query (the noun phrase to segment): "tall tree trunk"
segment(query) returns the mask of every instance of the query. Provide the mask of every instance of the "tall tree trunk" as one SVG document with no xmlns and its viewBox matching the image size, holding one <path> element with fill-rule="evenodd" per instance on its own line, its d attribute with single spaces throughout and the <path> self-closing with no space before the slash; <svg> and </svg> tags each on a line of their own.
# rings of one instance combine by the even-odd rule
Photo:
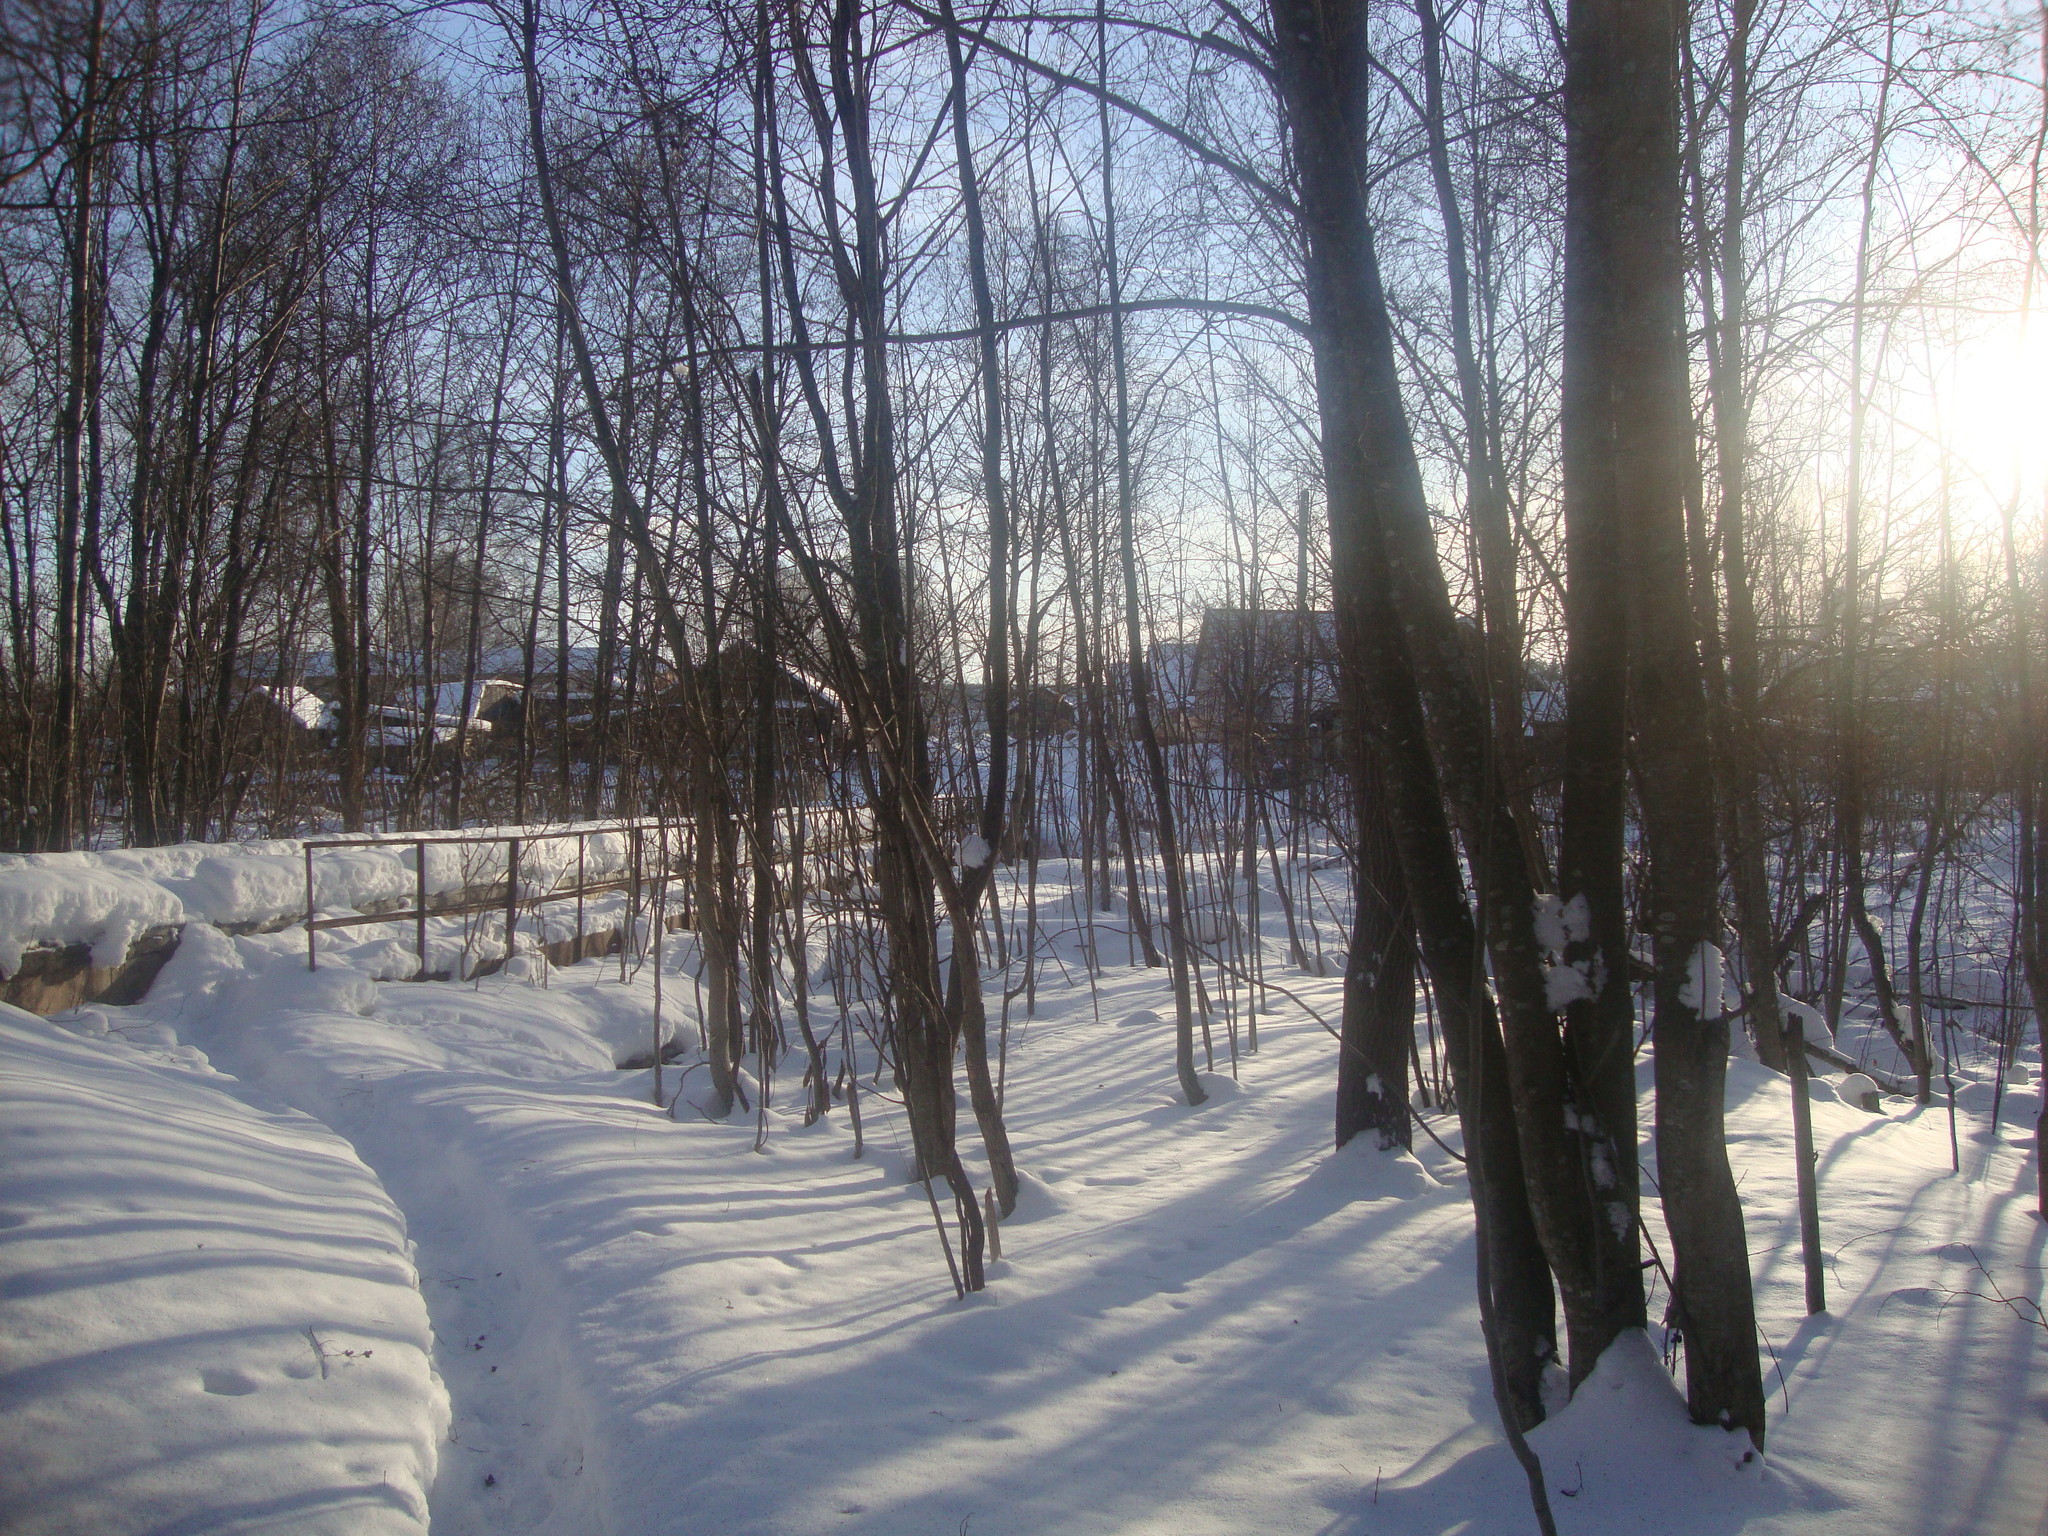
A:
<svg viewBox="0 0 2048 1536">
<path fill-rule="evenodd" d="M 1114 165 L 1107 93 L 1107 0 L 1097 0 L 1096 14 L 1098 81 L 1104 94 L 1098 97 L 1105 275 L 1109 293 L 1119 545 L 1122 573 L 1128 673 L 1133 721 L 1150 782 L 1167 912 L 1168 958 L 1175 1004 L 1175 1071 L 1187 1103 L 1199 1106 L 1207 1097 L 1194 1068 L 1192 994 L 1180 846 L 1171 783 L 1153 711 L 1153 689 L 1136 561 L 1131 426 L 1120 263 L 1116 235 Z M 1132 879 L 1132 923 L 1138 922 L 1136 878 Z M 1134 857 L 1132 828 L 1126 827 L 1126 858 Z"/>
<path fill-rule="evenodd" d="M 96 399 L 98 367 L 94 311 L 103 300 L 95 290 L 94 232 L 96 227 L 105 36 L 105 0 L 93 0 L 86 20 L 85 53 L 70 147 L 71 202 L 67 211 L 64 393 L 57 429 L 59 469 L 59 517 L 56 543 L 55 680 L 48 770 L 48 800 L 38 844 L 49 850 L 68 850 L 83 827 L 79 730 L 81 654 L 85 638 L 83 565 L 80 536 L 92 487 L 87 461 L 88 417 Z"/>
<path fill-rule="evenodd" d="M 1427 731 L 1427 751 L 1419 758 L 1411 746 L 1384 757 L 1393 801 L 1412 819 L 1429 796 L 1446 793 L 1471 867 L 1503 1033 L 1527 1203 L 1564 1303 L 1572 1378 L 1583 1380 L 1614 1333 L 1595 1254 L 1601 1136 L 1587 1117 L 1573 1113 L 1568 1063 L 1548 996 L 1537 937 L 1537 887 L 1492 754 L 1492 723 L 1478 693 L 1434 545 L 1430 514 L 1401 392 L 1392 325 L 1379 272 L 1368 202 L 1365 7 L 1360 1 L 1275 0 L 1276 61 L 1299 173 L 1325 474 L 1330 487 L 1333 573 L 1340 599 L 1384 603 L 1394 640 L 1373 642 L 1382 658 L 1398 653 L 1400 685 L 1417 693 L 1405 701 L 1391 685 L 1378 712 L 1399 706 Z M 1446 1012 L 1478 1018 L 1479 972 L 1455 925 L 1471 923 L 1454 850 L 1418 825 L 1402 861 L 1433 987 Z M 1383 679 L 1395 671 L 1384 658 L 1372 665 Z"/>
<path fill-rule="evenodd" d="M 1566 526 L 1567 714 L 1557 943 L 1564 964 L 1552 974 L 1553 995 L 1565 1003 L 1565 1032 L 1580 1113 L 1597 1119 L 1605 1156 L 1594 1179 L 1606 1219 L 1596 1226 L 1596 1270 L 1609 1332 L 1601 1344 L 1647 1320 L 1639 1260 L 1634 1011 L 1624 887 L 1629 658 L 1630 525 L 1657 511 L 1656 497 L 1670 491 L 1670 436 L 1653 412 L 1666 387 L 1677 335 L 1643 251 L 1663 232 L 1655 220 L 1670 198 L 1637 210 L 1655 166 L 1642 163 L 1655 147 L 1626 115 L 1633 95 L 1656 84 L 1611 73 L 1624 64 L 1620 15 L 1596 3 L 1567 24 L 1567 183 L 1561 443 Z"/>
<path fill-rule="evenodd" d="M 1390 820 L 1422 949 L 1455 1057 L 1464 1070 L 1459 1096 L 1470 1156 L 1484 1161 L 1472 1185 L 1488 1258 L 1483 1275 L 1499 1410 L 1512 1438 L 1542 1417 L 1541 1375 L 1556 1355 L 1548 1258 L 1550 1248 L 1515 1100 L 1523 1090 L 1511 1078 L 1454 845 L 1411 651 L 1437 641 L 1404 603 L 1385 523 L 1404 497 L 1420 504 L 1420 480 L 1400 403 L 1389 322 L 1375 264 L 1364 165 L 1365 5 L 1276 0 L 1271 8 L 1278 69 L 1300 179 L 1310 314 L 1342 665 L 1361 679 L 1370 707 L 1356 724 L 1373 742 L 1386 776 Z M 1561 1129 L 1563 1094 L 1534 1094 L 1531 1106 Z M 1474 698 L 1465 725 L 1492 734 Z M 1483 901 L 1491 893 L 1488 866 L 1476 857 Z M 1555 1181 L 1556 1148 L 1538 1143 Z M 1511 824 L 1497 821 L 1509 845 L 1519 846 Z M 1544 1019 L 1560 1063 L 1555 1024 Z M 1579 1293 L 1566 1289 L 1568 1319 Z M 1521 910 L 1534 929 L 1527 890 Z M 1564 1233 L 1553 1206 L 1552 1233 Z"/>
<path fill-rule="evenodd" d="M 959 1282 L 965 1291 L 982 1289 L 985 1229 L 979 1203 L 957 1148 L 953 1064 L 956 1040 L 939 981 L 934 895 L 943 886 L 949 909 L 958 892 L 936 834 L 925 716 L 912 666 L 909 596 L 899 494 L 895 413 L 887 356 L 889 276 L 883 208 L 870 139 L 871 67 L 862 0 L 835 0 L 826 48 L 830 95 L 817 77 L 800 12 L 788 13 L 791 59 L 826 169 L 819 191 L 827 208 L 838 207 L 837 173 L 842 168 L 851 194 L 852 240 L 846 242 L 834 217 L 832 255 L 854 345 L 845 383 L 851 476 L 841 462 L 838 437 L 813 363 L 791 232 L 773 92 L 765 92 L 763 117 L 777 248 L 798 379 L 819 442 L 826 488 L 849 539 L 846 563 L 853 613 L 851 634 L 843 633 L 819 565 L 791 537 L 792 552 L 818 600 L 857 715 L 874 825 L 877 902 L 887 943 L 886 1004 L 894 1032 L 896 1065 L 920 1175 L 944 1179 L 953 1196 L 962 1238 Z"/>
<path fill-rule="evenodd" d="M 1768 847 L 1759 746 L 1759 645 L 1748 531 L 1749 397 L 1745 374 L 1747 331 L 1746 180 L 1754 0 L 1734 0 L 1727 60 L 1727 147 L 1721 182 L 1719 240 L 1714 242 L 1702 216 L 1699 243 L 1711 308 L 1718 289 L 1718 312 L 1710 314 L 1707 330 L 1710 402 L 1715 436 L 1721 564 L 1726 604 L 1722 649 L 1725 665 L 1720 721 L 1725 862 L 1729 867 L 1750 1026 L 1762 1062 L 1782 1070 L 1790 1070 L 1776 979 L 1777 953 L 1769 894 Z M 1704 210 L 1708 194 L 1703 177 L 1697 177 L 1696 202 Z M 1701 148 L 1696 134 L 1689 141 L 1689 156 L 1696 167 Z"/>
<path fill-rule="evenodd" d="M 1012 533 L 1004 472 L 1003 380 L 993 298 L 988 272 L 981 197 L 969 133 L 966 67 L 950 0 L 941 0 L 952 85 L 952 123 L 967 238 L 970 284 L 976 313 L 982 401 L 981 466 L 988 538 L 987 569 L 988 612 L 983 697 L 989 740 L 986 779 L 977 824 L 978 847 L 962 848 L 960 884 L 950 906 L 953 947 L 949 994 L 959 1000 L 957 1018 L 972 1106 L 989 1159 L 991 1181 L 1002 1216 L 1014 1212 L 1018 1189 L 1015 1164 L 989 1064 L 985 1009 L 977 941 L 977 918 L 998 866 L 1010 799 L 1011 593 Z"/>
<path fill-rule="evenodd" d="M 530 0 L 520 13 L 514 36 L 521 65 L 529 153 L 533 163 L 561 329 L 566 338 L 610 491 L 610 515 L 630 545 L 685 693 L 685 727 L 696 759 L 698 845 L 732 836 L 733 822 L 723 791 L 725 767 L 712 739 L 712 717 L 692 691 L 700 684 L 689 635 L 645 508 L 638 498 L 585 332 L 563 216 L 557 203 L 545 125 L 544 89 L 539 66 L 539 10 Z M 734 1078 L 724 1072 L 715 1042 L 721 1019 L 736 1018 L 736 998 L 718 996 L 721 980 L 728 990 L 737 974 L 735 935 L 721 925 L 702 929 L 713 1000 L 706 1032 L 722 1106 L 729 1107 Z M 725 912 L 734 880 L 731 864 L 721 857 L 707 865 L 699 851 L 697 902 L 699 925 L 719 923 L 712 914 Z M 691 359 L 687 376 L 700 517 L 709 520 L 708 495 L 703 480 L 703 404 L 697 384 L 697 344 L 693 307 L 686 314 Z"/>
<path fill-rule="evenodd" d="M 463 720 L 469 719 L 475 703 L 481 659 L 483 605 L 493 520 L 497 462 L 502 442 L 505 385 L 516 328 L 508 312 L 494 372 L 491 410 L 488 422 L 473 555 L 469 571 L 470 590 L 466 623 L 460 705 Z M 463 826 L 463 798 L 467 780 L 468 754 L 464 752 L 455 762 L 449 804 L 449 825 Z M 520 290 L 520 270 L 516 263 L 510 276 L 513 292 Z"/>
<path fill-rule="evenodd" d="M 1922 1103 L 1928 1098 L 1932 1059 L 1918 1021 L 1902 1022 L 1880 932 L 1868 913 L 1865 887 L 1867 794 L 1862 709 L 1862 566 L 1864 445 L 1871 390 L 1866 376 L 1870 271 L 1876 189 L 1891 124 L 1890 96 L 1894 83 L 1898 13 L 1886 7 L 1885 53 L 1868 157 L 1863 174 L 1851 304 L 1850 415 L 1844 512 L 1844 567 L 1840 592 L 1839 653 L 1835 693 L 1835 738 L 1838 773 L 1835 802 L 1835 841 L 1842 883 L 1842 939 L 1831 984 L 1831 1002 L 1837 1015 L 1847 962 L 1848 935 L 1853 932 L 1865 952 L 1880 1021 L 1915 1074 Z M 1831 1013 L 1830 1026 L 1838 1026 L 1839 1018 Z"/>
<path fill-rule="evenodd" d="M 2048 837 L 2043 837 L 2043 820 L 2048 817 L 2048 764 L 2038 735 L 2040 716 L 2033 662 L 2036 622 L 2048 607 L 2048 528 L 2035 557 L 2032 589 L 2021 579 L 2014 525 L 2019 499 L 2017 485 L 2002 514 L 2002 543 L 2010 618 L 2019 749 L 2014 754 L 2018 833 L 2016 877 L 2020 955 L 2034 1010 L 2043 1060 L 2048 1062 Z M 2031 253 L 2023 290 L 2022 325 L 2029 322 L 2042 275 L 2043 160 L 2048 147 L 2048 4 L 2039 15 L 2040 112 L 2029 167 L 2028 236 Z M 2036 1115 L 2036 1214 L 2048 1220 L 2048 1093 L 2043 1093 Z"/>
<path fill-rule="evenodd" d="M 1424 120 L 1429 168 L 1445 238 L 1447 294 L 1461 419 L 1467 514 L 1478 556 L 1481 617 L 1484 623 L 1485 692 L 1493 712 L 1497 764 L 1515 791 L 1510 800 L 1532 869 L 1542 867 L 1540 832 L 1527 799 L 1522 732 L 1523 659 L 1515 548 L 1504 475 L 1495 452 L 1473 326 L 1471 284 L 1464 219 L 1451 167 L 1443 63 L 1443 24 L 1434 0 L 1413 0 L 1421 32 L 1424 87 Z"/>
<path fill-rule="evenodd" d="M 1692 446 L 1685 354 L 1676 10 L 1616 0 L 1571 0 L 1567 25 L 1567 360 L 1589 370 L 1567 394 L 1566 462 L 1596 474 L 1611 521 L 1586 529 L 1599 555 L 1625 563 L 1629 681 L 1646 867 L 1643 895 L 1655 957 L 1655 1061 L 1660 1185 L 1674 1252 L 1675 1307 L 1687 1344 L 1687 1398 L 1695 1421 L 1747 1429 L 1760 1448 L 1765 1426 L 1746 1238 L 1721 1124 L 1729 1028 L 1721 1007 L 1718 908 L 1718 843 L 1712 771 L 1701 737 L 1707 711 L 1697 637 L 1673 616 L 1690 613 L 1684 497 Z M 1568 511 L 1604 509 L 1568 499 Z"/>
</svg>

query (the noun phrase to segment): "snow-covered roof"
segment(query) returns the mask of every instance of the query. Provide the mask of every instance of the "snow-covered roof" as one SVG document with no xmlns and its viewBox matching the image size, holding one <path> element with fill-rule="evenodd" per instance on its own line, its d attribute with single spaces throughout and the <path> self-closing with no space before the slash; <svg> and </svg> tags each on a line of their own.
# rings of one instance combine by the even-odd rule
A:
<svg viewBox="0 0 2048 1536">
<path fill-rule="evenodd" d="M 439 723 L 456 724 L 463 714 L 464 683 L 457 681 L 438 683 L 430 688 L 408 690 L 402 696 L 405 706 L 414 713 L 430 710 Z M 468 714 L 473 723 L 488 724 L 477 721 L 483 711 L 510 693 L 523 692 L 521 684 L 499 678 L 479 677 L 472 683 Z"/>
<path fill-rule="evenodd" d="M 334 717 L 333 707 L 306 687 L 288 685 L 280 687 L 260 685 L 251 690 L 252 694 L 272 704 L 299 724 L 309 730 L 331 727 Z"/>
</svg>

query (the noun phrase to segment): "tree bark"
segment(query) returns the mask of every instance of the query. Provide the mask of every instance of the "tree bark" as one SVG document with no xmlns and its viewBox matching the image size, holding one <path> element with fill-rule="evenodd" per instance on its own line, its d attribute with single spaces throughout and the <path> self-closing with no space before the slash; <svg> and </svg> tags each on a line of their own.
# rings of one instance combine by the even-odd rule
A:
<svg viewBox="0 0 2048 1536">
<path fill-rule="evenodd" d="M 1307 282 L 1340 621 L 1346 599 L 1383 602 L 1398 639 L 1404 685 L 1418 696 L 1399 701 L 1427 731 L 1428 795 L 1447 794 L 1472 872 L 1504 1038 L 1527 1203 L 1564 1303 L 1573 1380 L 1583 1380 L 1613 1334 L 1596 1258 L 1598 1128 L 1573 1111 L 1566 1056 L 1547 994 L 1536 934 L 1536 886 L 1492 751 L 1493 728 L 1475 682 L 1435 549 L 1428 507 L 1400 389 L 1399 371 L 1367 197 L 1364 5 L 1280 0 L 1273 6 L 1276 61 L 1299 173 L 1307 249 Z M 1402 858 L 1431 980 L 1447 1014 L 1480 988 L 1476 953 L 1458 961 L 1457 922 L 1471 923 L 1453 848 L 1430 841 Z M 1397 804 L 1421 807 L 1421 760 L 1410 750 L 1384 759 Z"/>
<path fill-rule="evenodd" d="M 1358 1134 L 1372 1131 L 1380 1148 L 1408 1148 L 1412 1141 L 1408 1070 L 1416 1023 L 1415 935 L 1386 793 L 1385 774 L 1369 739 L 1356 729 L 1350 756 L 1357 818 L 1357 853 L 1353 873 L 1354 919 L 1344 991 L 1335 1105 L 1335 1142 L 1341 1147 Z M 1361 697 L 1346 711 L 1354 726 L 1371 706 Z M 1256 858 L 1253 827 L 1247 822 L 1246 864 Z"/>
<path fill-rule="evenodd" d="M 1375 262 L 1361 157 L 1364 145 L 1365 6 L 1276 0 L 1272 7 L 1275 55 L 1301 186 L 1307 281 L 1342 662 L 1363 683 L 1355 697 L 1371 704 L 1356 726 L 1369 734 L 1385 772 L 1393 830 L 1415 923 L 1455 1057 L 1467 1069 L 1459 1097 L 1470 1156 L 1484 1160 L 1473 1192 L 1490 1262 L 1482 1277 L 1497 1324 L 1488 1331 L 1503 1419 L 1514 1430 L 1540 1421 L 1542 1370 L 1556 1355 L 1550 1279 L 1545 1266 L 1553 1235 L 1571 1244 L 1554 1206 L 1548 1235 L 1516 1103 L 1523 1085 L 1512 1085 L 1448 820 L 1413 653 L 1456 631 L 1446 610 L 1425 628 L 1411 589 L 1421 573 L 1400 571 L 1387 521 L 1405 511 L 1426 517 L 1412 443 L 1399 397 L 1390 325 Z M 1479 730 L 1478 754 L 1491 733 L 1466 673 L 1464 727 Z M 1491 892 L 1489 849 L 1472 840 L 1483 903 Z M 1561 1129 L 1562 1093 L 1538 1093 L 1530 1099 Z M 1557 1139 L 1535 1141 L 1555 1184 Z M 1518 850 L 1511 821 L 1489 822 Z M 1545 1017 L 1553 1054 L 1562 1062 L 1553 1021 Z M 1526 889 L 1522 905 L 1526 928 L 1534 924 Z"/>
<path fill-rule="evenodd" d="M 1655 959 L 1655 1067 L 1660 1185 L 1674 1252 L 1674 1302 L 1687 1344 L 1687 1399 L 1695 1421 L 1747 1429 L 1760 1448 L 1765 1426 L 1746 1238 L 1722 1128 L 1728 1025 L 1721 1008 L 1718 936 L 1718 843 L 1712 770 L 1701 739 L 1708 716 L 1697 638 L 1678 616 L 1691 613 L 1684 500 L 1692 442 L 1685 365 L 1676 10 L 1617 0 L 1571 0 L 1567 25 L 1567 358 L 1595 371 L 1567 394 L 1567 462 L 1611 477 L 1612 525 L 1594 525 L 1595 554 L 1619 558 L 1627 572 L 1628 668 L 1646 868 L 1643 899 Z"/>
<path fill-rule="evenodd" d="M 1169 965 L 1175 1004 L 1175 1072 L 1188 1105 L 1200 1105 L 1207 1097 L 1194 1068 L 1192 994 L 1180 847 L 1171 783 L 1153 711 L 1153 690 L 1136 562 L 1130 408 L 1120 265 L 1116 233 L 1113 156 L 1107 99 L 1098 97 L 1105 268 L 1110 305 L 1119 546 L 1123 580 L 1128 675 L 1134 725 L 1150 782 L 1165 893 Z M 1107 0 L 1097 0 L 1096 21 L 1099 82 L 1107 89 Z M 1131 884 L 1131 921 L 1140 921 L 1135 877 Z M 1133 827 L 1126 827 L 1126 859 L 1135 858 Z"/>
</svg>

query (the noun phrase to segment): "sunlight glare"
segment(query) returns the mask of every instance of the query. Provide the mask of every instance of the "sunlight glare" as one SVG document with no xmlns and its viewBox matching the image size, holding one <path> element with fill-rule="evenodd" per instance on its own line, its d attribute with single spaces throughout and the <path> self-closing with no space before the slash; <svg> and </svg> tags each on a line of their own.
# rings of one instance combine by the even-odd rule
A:
<svg viewBox="0 0 2048 1536">
<path fill-rule="evenodd" d="M 2048 478 L 2048 315 L 2037 311 L 2025 320 L 2016 311 L 1999 328 L 1958 350 L 1946 424 L 1952 450 L 1967 474 L 1979 480 L 1994 499 L 2002 501 L 2018 491 L 2038 490 Z"/>
</svg>

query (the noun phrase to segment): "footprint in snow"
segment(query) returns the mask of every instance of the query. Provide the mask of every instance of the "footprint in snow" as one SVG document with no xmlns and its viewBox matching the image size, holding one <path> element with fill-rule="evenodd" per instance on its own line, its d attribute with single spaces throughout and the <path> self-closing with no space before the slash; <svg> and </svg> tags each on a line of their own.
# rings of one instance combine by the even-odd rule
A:
<svg viewBox="0 0 2048 1536">
<path fill-rule="evenodd" d="M 204 1391 L 213 1395 L 236 1396 L 249 1395 L 259 1390 L 260 1383 L 246 1372 L 232 1368 L 210 1368 L 202 1371 L 201 1382 Z"/>
</svg>

